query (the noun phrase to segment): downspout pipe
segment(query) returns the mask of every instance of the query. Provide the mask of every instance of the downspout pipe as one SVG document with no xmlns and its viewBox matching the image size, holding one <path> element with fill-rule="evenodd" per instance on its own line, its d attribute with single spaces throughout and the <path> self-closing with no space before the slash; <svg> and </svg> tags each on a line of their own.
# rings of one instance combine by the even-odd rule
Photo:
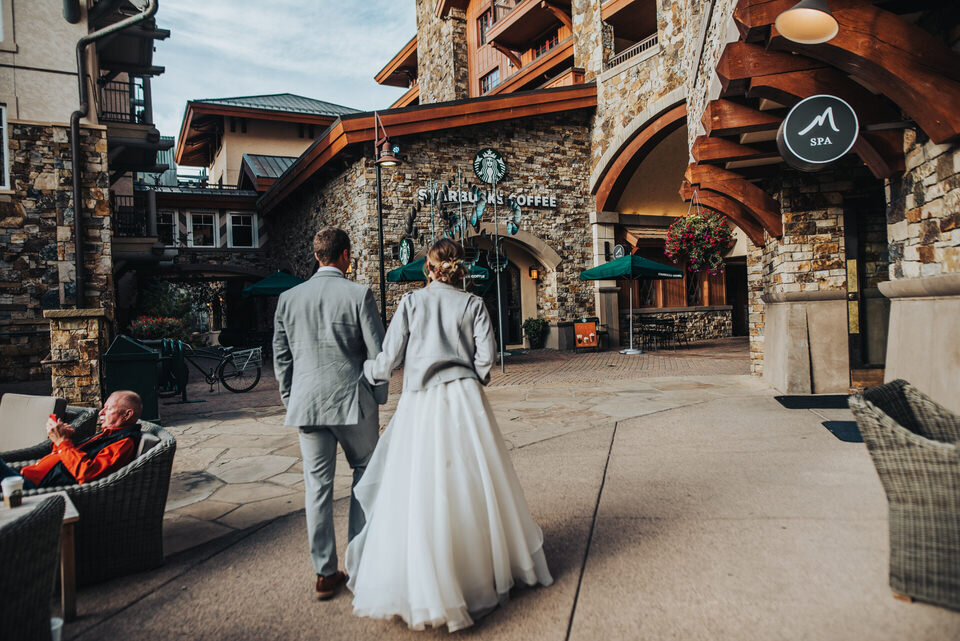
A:
<svg viewBox="0 0 960 641">
<path fill-rule="evenodd" d="M 83 241 L 81 183 L 81 156 L 79 147 L 80 131 L 80 120 L 88 115 L 90 106 L 89 94 L 87 84 L 86 50 L 89 45 L 107 36 L 118 32 L 153 17 L 158 10 L 158 0 L 150 0 L 142 12 L 88 34 L 78 40 L 76 47 L 79 93 L 79 108 L 71 114 L 70 124 L 73 204 L 74 214 L 76 309 L 84 308 Z"/>
</svg>

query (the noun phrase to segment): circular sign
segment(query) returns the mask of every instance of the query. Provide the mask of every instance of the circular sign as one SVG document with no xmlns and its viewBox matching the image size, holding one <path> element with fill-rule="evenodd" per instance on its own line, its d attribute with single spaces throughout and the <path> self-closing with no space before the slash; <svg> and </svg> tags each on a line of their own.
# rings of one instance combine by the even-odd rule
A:
<svg viewBox="0 0 960 641">
<path fill-rule="evenodd" d="M 617 259 L 622 257 L 626 255 L 626 248 L 622 244 L 618 244 L 614 246 L 613 255 L 616 260 Z"/>
<path fill-rule="evenodd" d="M 402 264 L 406 265 L 410 263 L 412 259 L 414 251 L 413 242 L 408 238 L 403 238 L 399 244 L 399 257 Z"/>
<path fill-rule="evenodd" d="M 506 173 L 506 164 L 501 154 L 492 148 L 484 148 L 475 155 L 473 165 L 476 176 L 482 181 L 488 184 L 493 184 L 502 181 Z"/>
<path fill-rule="evenodd" d="M 827 164 L 836 161 L 850 151 L 858 136 L 859 126 L 856 114 L 849 104 L 837 97 L 828 95 L 816 95 L 803 100 L 792 108 L 781 125 L 777 135 L 777 142 L 780 153 L 788 164 L 803 171 L 817 171 Z"/>
</svg>

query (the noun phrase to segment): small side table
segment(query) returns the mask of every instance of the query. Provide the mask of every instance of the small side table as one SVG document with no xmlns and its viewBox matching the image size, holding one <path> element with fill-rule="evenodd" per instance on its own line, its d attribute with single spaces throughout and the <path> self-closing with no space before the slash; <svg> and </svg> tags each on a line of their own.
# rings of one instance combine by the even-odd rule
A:
<svg viewBox="0 0 960 641">
<path fill-rule="evenodd" d="M 24 497 L 22 504 L 16 508 L 8 509 L 0 506 L 0 523 L 14 519 L 32 510 L 39 504 L 51 496 L 56 495 L 62 496 L 65 501 L 65 509 L 62 524 L 60 558 L 61 602 L 62 614 L 65 621 L 71 621 L 76 618 L 76 576 L 75 553 L 75 523 L 79 521 L 79 515 L 67 492 L 56 492 L 34 496 Z"/>
</svg>

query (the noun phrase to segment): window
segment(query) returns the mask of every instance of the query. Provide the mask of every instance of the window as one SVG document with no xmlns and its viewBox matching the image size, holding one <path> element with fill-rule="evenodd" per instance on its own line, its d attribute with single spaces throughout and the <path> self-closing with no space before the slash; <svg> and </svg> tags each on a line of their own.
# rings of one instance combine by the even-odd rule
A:
<svg viewBox="0 0 960 641">
<path fill-rule="evenodd" d="M 213 212 L 188 212 L 189 246 L 194 247 L 217 247 L 219 243 L 218 215 Z"/>
<path fill-rule="evenodd" d="M 2 180 L 2 184 L 0 184 L 0 189 L 11 189 L 9 173 L 9 154 L 7 114 L 7 110 L 5 105 L 0 104 L 0 128 L 2 128 L 2 136 L 0 136 L 0 144 L 3 144 L 0 148 L 0 166 L 2 166 L 2 172 L 0 172 L 0 180 Z"/>
<path fill-rule="evenodd" d="M 257 229 L 257 221 L 256 214 L 250 213 L 228 213 L 227 216 L 228 223 L 227 227 L 228 243 L 228 247 L 243 248 L 255 248 L 258 246 Z"/>
<path fill-rule="evenodd" d="M 159 210 L 157 213 L 157 231 L 159 242 L 165 246 L 169 247 L 177 245 L 178 236 L 177 213 L 175 210 Z"/>
<path fill-rule="evenodd" d="M 480 81 L 481 89 L 481 93 L 487 93 L 497 86 L 500 82 L 499 66 L 482 77 Z"/>
<path fill-rule="evenodd" d="M 704 304 L 703 299 L 703 278 L 704 272 L 693 272 L 687 271 L 686 278 L 686 305 L 690 307 L 700 306 Z"/>
<path fill-rule="evenodd" d="M 553 48 L 558 44 L 558 32 L 554 32 L 542 38 L 533 48 L 534 54 L 534 58 L 538 58 Z"/>
<path fill-rule="evenodd" d="M 493 11 L 492 8 L 482 13 L 477 20 L 479 41 L 481 45 L 487 43 L 486 36 L 487 32 L 494 22 L 493 17 Z"/>
</svg>

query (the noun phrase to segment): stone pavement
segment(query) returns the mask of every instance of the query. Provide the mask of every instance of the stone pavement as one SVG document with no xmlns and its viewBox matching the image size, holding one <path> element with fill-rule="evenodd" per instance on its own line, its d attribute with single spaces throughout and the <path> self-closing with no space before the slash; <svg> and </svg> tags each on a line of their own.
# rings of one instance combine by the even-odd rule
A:
<svg viewBox="0 0 960 641">
<path fill-rule="evenodd" d="M 782 408 L 759 379 L 741 375 L 615 378 L 602 385 L 550 383 L 496 386 L 488 391 L 532 512 L 545 533 L 545 552 L 556 581 L 550 588 L 514 589 L 511 601 L 458 637 L 515 640 L 671 639 L 790 640 L 946 640 L 960 637 L 960 614 L 928 605 L 895 601 L 888 590 L 886 501 L 864 445 L 840 441 L 822 427 L 823 413 Z M 296 453 L 282 442 L 277 408 L 231 411 L 203 421 L 173 425 L 181 441 L 178 466 L 217 471 L 235 484 L 216 477 L 206 499 L 176 506 L 190 494 L 181 488 L 171 496 L 171 543 L 186 532 L 222 526 L 225 535 L 171 555 L 163 568 L 81 590 L 78 620 L 65 628 L 65 639 L 315 639 L 336 640 L 448 638 L 445 631 L 410 632 L 400 621 L 376 621 L 352 617 L 349 592 L 323 604 L 313 598 L 303 510 L 276 517 L 297 502 Z M 335 504 L 340 551 L 344 550 L 347 500 Z M 261 455 L 254 474 L 238 463 L 212 468 L 233 449 L 232 462 Z M 830 419 L 850 419 L 849 411 L 831 410 Z M 345 496 L 345 473 L 338 489 Z"/>
<path fill-rule="evenodd" d="M 268 368 L 255 390 L 242 394 L 213 390 L 203 382 L 190 384 L 187 398 L 204 400 L 200 403 L 176 404 L 171 398 L 161 402 L 161 419 L 178 441 L 165 524 L 165 551 L 171 554 L 304 508 L 302 469 L 296 431 L 284 427 L 276 381 Z M 695 344 L 689 348 L 629 356 L 615 352 L 567 353 L 540 349 L 508 357 L 505 374 L 495 369 L 490 386 L 490 399 L 501 410 L 501 427 L 516 447 L 623 416 L 635 416 L 703 399 L 699 392 L 712 386 L 698 386 L 689 394 L 676 394 L 676 381 L 669 381 L 670 400 L 663 400 L 661 390 L 647 386 L 650 394 L 637 396 L 635 391 L 623 399 L 615 388 L 596 390 L 597 383 L 684 374 L 740 374 L 748 372 L 746 339 L 731 339 Z M 338 499 L 348 495 L 351 478 L 350 469 L 340 453 L 334 495 Z M 403 375 L 398 372 L 391 384 L 392 396 L 380 414 L 384 428 L 396 405 Z M 602 406 L 603 400 L 616 400 L 613 406 Z M 524 387 L 515 393 L 500 388 Z"/>
</svg>

